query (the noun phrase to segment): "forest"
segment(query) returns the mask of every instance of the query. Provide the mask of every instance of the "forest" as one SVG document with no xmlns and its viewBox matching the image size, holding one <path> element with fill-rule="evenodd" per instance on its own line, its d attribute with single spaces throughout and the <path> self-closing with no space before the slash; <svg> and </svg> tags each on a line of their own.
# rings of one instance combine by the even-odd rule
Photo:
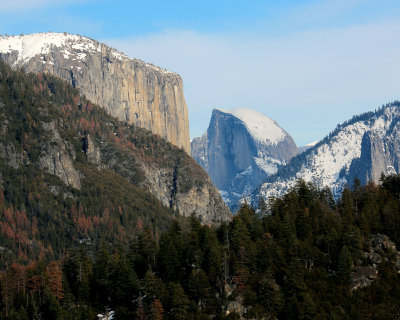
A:
<svg viewBox="0 0 400 320">
<path fill-rule="evenodd" d="M 216 223 L 212 226 L 203 225 L 192 212 L 178 212 L 164 205 L 140 186 L 144 173 L 133 164 L 131 168 L 122 166 L 125 157 L 157 162 L 162 166 L 172 166 L 181 174 L 175 181 L 175 188 L 186 189 L 193 185 L 201 185 L 206 177 L 204 173 L 193 174 L 199 167 L 193 167 L 184 152 L 142 129 L 120 123 L 81 96 L 74 88 L 51 76 L 16 73 L 0 61 L 0 319 L 96 319 L 99 315 L 122 319 L 398 319 L 400 308 L 400 254 L 396 249 L 400 244 L 400 176 L 382 176 L 380 183 L 361 186 L 358 179 L 335 201 L 329 189 L 319 189 L 301 180 L 283 197 L 261 201 L 256 209 L 244 204 L 228 223 Z M 65 146 L 75 155 L 74 164 L 83 176 L 80 190 L 67 185 L 57 176 L 46 172 L 38 165 L 47 149 Z M 111 165 L 101 170 L 88 161 L 84 150 L 88 135 L 105 143 Z M 54 140 L 47 129 L 53 122 L 61 139 Z"/>
<path fill-rule="evenodd" d="M 26 265 L 13 263 L 1 273 L 1 316 L 5 319 L 95 319 L 97 314 L 111 313 L 114 319 L 353 319 L 397 319 L 400 305 L 400 254 L 396 249 L 400 241 L 399 232 L 400 176 L 382 177 L 381 185 L 369 184 L 361 187 L 356 179 L 352 188 L 344 190 L 340 199 L 335 203 L 329 189 L 318 190 L 312 185 L 299 180 L 294 189 L 281 198 L 271 199 L 268 206 L 263 201 L 257 210 L 244 204 L 230 222 L 213 227 L 203 225 L 193 216 L 185 220 L 172 222 L 171 227 L 156 240 L 153 232 L 139 223 L 136 234 L 127 246 L 117 241 L 111 244 L 104 241 L 96 251 L 84 243 L 69 249 L 62 258 L 48 262 L 41 260 L 33 261 Z M 357 271 L 368 269 L 376 275 L 361 285 L 356 285 Z"/>
</svg>

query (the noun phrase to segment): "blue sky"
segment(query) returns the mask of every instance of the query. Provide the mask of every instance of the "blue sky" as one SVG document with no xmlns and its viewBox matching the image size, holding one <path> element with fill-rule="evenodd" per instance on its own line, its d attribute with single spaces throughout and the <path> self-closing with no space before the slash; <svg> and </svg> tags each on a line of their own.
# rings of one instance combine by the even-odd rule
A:
<svg viewBox="0 0 400 320">
<path fill-rule="evenodd" d="M 372 110 L 387 102 L 400 98 L 400 42 L 400 2 L 390 0 L 370 1 L 366 0 L 286 1 L 235 0 L 207 1 L 165 1 L 41 0 L 0 0 L 0 34 L 14 34 L 53 31 L 75 33 L 88 36 L 111 45 L 129 55 L 158 65 L 180 74 L 184 81 L 184 90 L 189 110 L 191 137 L 199 136 L 206 130 L 213 107 L 228 108 L 240 107 L 257 109 L 275 120 L 292 135 L 298 145 L 321 139 L 339 123 L 358 113 Z"/>
</svg>

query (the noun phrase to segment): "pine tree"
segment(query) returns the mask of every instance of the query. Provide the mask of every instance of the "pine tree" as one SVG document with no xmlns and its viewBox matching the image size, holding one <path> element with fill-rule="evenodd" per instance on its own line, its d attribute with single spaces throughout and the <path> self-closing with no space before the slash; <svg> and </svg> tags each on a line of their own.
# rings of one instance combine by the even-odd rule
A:
<svg viewBox="0 0 400 320">
<path fill-rule="evenodd" d="M 354 223 L 354 213 L 353 198 L 350 190 L 346 188 L 345 188 L 342 193 L 341 206 L 341 215 L 342 223 L 345 227 Z"/>
<path fill-rule="evenodd" d="M 144 291 L 146 295 L 147 296 L 152 299 L 160 299 L 162 294 L 163 284 L 162 280 L 156 277 L 154 273 L 149 270 L 146 273 L 144 280 Z"/>
<path fill-rule="evenodd" d="M 353 267 L 352 257 L 350 252 L 348 248 L 344 245 L 341 250 L 338 257 L 338 275 L 342 281 L 346 282 L 349 281 L 349 277 Z"/>
<path fill-rule="evenodd" d="M 264 198 L 262 197 L 261 196 L 258 205 L 258 211 L 259 215 L 261 218 L 267 216 L 268 212 L 268 208 Z"/>
<path fill-rule="evenodd" d="M 174 319 L 181 320 L 182 320 L 186 319 L 186 315 L 188 310 L 189 305 L 189 301 L 182 287 L 179 283 L 172 282 L 169 284 L 170 304 L 170 311 Z"/>
<path fill-rule="evenodd" d="M 63 294 L 62 279 L 62 272 L 60 268 L 58 263 L 56 261 L 52 261 L 47 267 L 48 281 L 48 287 L 50 291 L 58 301 L 62 300 L 64 293 Z"/>
<path fill-rule="evenodd" d="M 138 306 L 136 312 L 136 316 L 138 320 L 147 320 L 147 319 L 143 303 L 143 299 L 140 297 L 138 301 Z"/>
<path fill-rule="evenodd" d="M 190 275 L 188 282 L 188 286 L 190 297 L 194 299 L 196 303 L 201 305 L 205 304 L 210 297 L 210 287 L 206 273 L 200 269 L 193 269 Z"/>
<path fill-rule="evenodd" d="M 162 320 L 164 315 L 164 311 L 162 303 L 157 299 L 156 299 L 151 303 L 149 320 Z"/>
</svg>

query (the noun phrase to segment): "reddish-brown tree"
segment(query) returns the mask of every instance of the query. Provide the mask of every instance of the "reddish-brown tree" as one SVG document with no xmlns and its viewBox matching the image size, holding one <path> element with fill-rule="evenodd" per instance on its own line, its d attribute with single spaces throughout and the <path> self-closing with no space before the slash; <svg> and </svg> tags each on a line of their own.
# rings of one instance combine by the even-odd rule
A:
<svg viewBox="0 0 400 320">
<path fill-rule="evenodd" d="M 47 269 L 48 279 L 47 277 L 48 286 L 50 291 L 58 301 L 62 299 L 64 295 L 62 285 L 62 272 L 59 266 L 59 262 L 53 261 L 48 265 Z"/>
</svg>

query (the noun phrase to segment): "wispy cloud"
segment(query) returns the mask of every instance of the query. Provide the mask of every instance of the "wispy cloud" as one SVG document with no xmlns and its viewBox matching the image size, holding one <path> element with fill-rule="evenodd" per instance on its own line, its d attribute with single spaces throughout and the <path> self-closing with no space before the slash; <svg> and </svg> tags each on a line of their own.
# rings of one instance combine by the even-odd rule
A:
<svg viewBox="0 0 400 320">
<path fill-rule="evenodd" d="M 356 113 L 369 110 L 378 105 L 399 97 L 400 93 L 398 75 L 400 71 L 398 60 L 400 53 L 400 44 L 395 41 L 400 31 L 400 24 L 397 21 L 295 33 L 279 39 L 253 34 L 205 34 L 188 31 L 168 31 L 139 38 L 105 41 L 135 57 L 163 66 L 179 73 L 183 76 L 191 123 L 191 135 L 198 136 L 206 127 L 213 107 L 244 107 L 255 108 L 262 111 L 276 120 L 294 136 L 298 143 L 302 144 L 322 137 L 338 123 Z"/>
</svg>

